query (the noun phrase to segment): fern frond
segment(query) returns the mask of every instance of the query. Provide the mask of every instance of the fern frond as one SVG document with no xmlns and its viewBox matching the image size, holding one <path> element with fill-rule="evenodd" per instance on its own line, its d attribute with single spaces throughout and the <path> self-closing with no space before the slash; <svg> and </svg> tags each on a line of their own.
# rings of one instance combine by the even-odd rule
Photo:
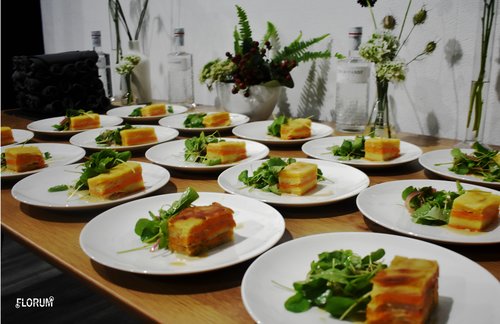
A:
<svg viewBox="0 0 500 324">
<path fill-rule="evenodd" d="M 239 33 L 241 45 L 240 45 L 243 49 L 243 51 L 249 50 L 251 44 L 253 40 L 252 39 L 252 33 L 250 25 L 248 19 L 247 15 L 244 9 L 238 5 L 236 5 L 237 11 L 237 15 L 239 20 L 238 23 L 239 29 Z"/>
<path fill-rule="evenodd" d="M 274 62 L 280 62 L 284 60 L 294 60 L 298 63 L 318 58 L 330 58 L 332 53 L 328 50 L 315 52 L 308 51 L 309 47 L 319 42 L 325 38 L 329 36 L 329 34 L 325 34 L 325 35 L 318 37 L 305 41 L 300 41 L 301 35 L 288 46 L 287 46 L 278 52 L 273 59 Z"/>
<path fill-rule="evenodd" d="M 234 45 L 234 50 L 235 54 L 241 54 L 242 49 L 241 48 L 240 44 L 241 38 L 239 33 L 237 29 L 237 27 L 236 26 L 233 33 Z"/>
</svg>

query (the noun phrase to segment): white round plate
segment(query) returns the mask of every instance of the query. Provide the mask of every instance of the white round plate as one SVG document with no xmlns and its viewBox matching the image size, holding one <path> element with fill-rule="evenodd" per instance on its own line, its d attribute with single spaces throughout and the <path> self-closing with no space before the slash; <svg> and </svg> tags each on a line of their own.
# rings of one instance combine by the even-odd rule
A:
<svg viewBox="0 0 500 324">
<path fill-rule="evenodd" d="M 307 162 L 316 164 L 327 180 L 319 182 L 316 188 L 301 196 L 289 194 L 283 194 L 279 195 L 253 188 L 245 187 L 247 186 L 237 179 L 239 175 L 244 170 L 249 170 L 249 176 L 267 160 L 259 160 L 243 164 L 239 164 L 224 171 L 219 175 L 218 180 L 219 185 L 227 192 L 257 199 L 261 201 L 276 205 L 289 206 L 314 206 L 323 205 L 343 200 L 356 195 L 362 190 L 368 187 L 369 183 L 369 179 L 367 175 L 358 169 L 345 165 L 333 162 L 318 160 L 296 158 L 297 161 Z"/>
<path fill-rule="evenodd" d="M 85 149 L 69 144 L 47 143 L 31 143 L 24 146 L 35 146 L 39 148 L 42 153 L 49 152 L 52 157 L 46 160 L 45 161 L 48 167 L 39 169 L 22 172 L 17 172 L 7 169 L 1 171 L 1 179 L 16 179 L 54 167 L 57 167 L 77 162 L 85 156 Z M 5 150 L 2 146 L 2 154 Z"/>
<path fill-rule="evenodd" d="M 420 164 L 426 169 L 443 177 L 448 179 L 464 181 L 465 182 L 473 183 L 491 187 L 500 188 L 500 182 L 496 182 L 484 181 L 481 177 L 472 175 L 463 175 L 457 174 L 449 170 L 453 162 L 453 158 L 451 154 L 451 149 L 444 149 L 442 150 L 436 150 L 424 153 L 419 159 Z M 474 152 L 474 149 L 461 149 L 462 153 L 470 154 Z M 442 165 L 435 165 L 437 164 L 444 164 Z"/>
<path fill-rule="evenodd" d="M 117 151 L 134 150 L 146 148 L 150 147 L 159 143 L 165 142 L 171 140 L 175 138 L 179 135 L 178 131 L 174 129 L 166 127 L 154 125 L 133 125 L 138 128 L 143 127 L 154 127 L 158 142 L 129 146 L 115 145 L 105 146 L 96 144 L 95 138 L 106 130 L 117 129 L 124 126 L 119 126 L 104 128 L 89 130 L 72 136 L 69 140 L 71 144 L 83 147 L 84 148 L 96 150 L 107 149 L 112 149 Z"/>
<path fill-rule="evenodd" d="M 130 202 L 116 207 L 106 211 L 92 219 L 83 229 L 80 236 L 80 245 L 83 250 L 92 260 L 109 267 L 124 271 L 152 275 L 179 275 L 204 272 L 230 266 L 250 259 L 262 253 L 273 246 L 283 235 L 285 228 L 284 220 L 281 214 L 269 205 L 244 197 L 220 193 L 211 193 L 200 192 L 199 197 L 192 205 L 204 206 L 217 202 L 233 210 L 236 224 L 234 231 L 234 241 L 226 243 L 209 251 L 201 257 L 191 257 L 165 250 L 152 252 L 147 248 L 132 252 L 116 253 L 145 245 L 133 231 L 137 220 L 141 218 L 149 218 L 148 212 L 158 213 L 158 209 L 167 207 L 175 201 L 179 199 L 182 193 L 178 193 L 154 196 Z"/>
<path fill-rule="evenodd" d="M 412 222 L 410 213 L 406 208 L 402 196 L 403 190 L 409 186 L 413 186 L 417 188 L 432 186 L 438 190 L 457 191 L 456 183 L 451 181 L 414 179 L 410 180 L 391 181 L 375 185 L 364 190 L 357 196 L 357 207 L 366 217 L 378 224 L 394 231 L 419 238 L 442 242 L 466 244 L 487 244 L 500 243 L 500 227 L 497 222 L 495 228 L 482 232 L 471 232 L 464 230 L 453 229 L 447 226 L 434 226 L 418 224 Z M 484 187 L 468 184 L 462 184 L 465 190 L 476 189 L 492 192 L 500 196 L 500 192 Z"/>
<path fill-rule="evenodd" d="M 25 143 L 32 139 L 34 137 L 34 133 L 28 130 L 18 129 L 12 129 L 12 134 L 15 142 L 7 145 L 2 145 L 2 147 L 9 147 Z"/>
<path fill-rule="evenodd" d="M 145 189 L 117 199 L 108 200 L 100 199 L 91 199 L 86 196 L 81 196 L 86 192 L 78 193 L 70 197 L 69 191 L 55 192 L 48 192 L 48 188 L 61 184 L 72 185 L 77 181 L 81 174 L 82 168 L 82 164 L 75 164 L 54 168 L 47 169 L 43 171 L 29 176 L 21 180 L 14 185 L 11 191 L 13 197 L 19 201 L 31 205 L 53 209 L 86 209 L 106 207 L 118 204 L 144 196 L 153 192 L 164 186 L 170 180 L 170 173 L 162 167 L 150 163 L 140 162 L 142 166 L 142 172 Z"/>
<path fill-rule="evenodd" d="M 260 143 L 246 140 L 230 138 L 220 138 L 229 141 L 242 141 L 246 143 L 247 158 L 233 163 L 222 164 L 210 166 L 200 163 L 188 162 L 184 160 L 185 140 L 181 140 L 173 141 L 153 146 L 145 152 L 145 157 L 152 162 L 168 167 L 181 170 L 188 171 L 202 172 L 223 170 L 235 165 L 265 158 L 269 153 L 269 149 L 264 145 Z"/>
<path fill-rule="evenodd" d="M 137 122 L 154 121 L 158 120 L 164 117 L 183 113 L 187 111 L 187 108 L 183 106 L 171 104 L 165 104 L 167 108 L 172 107 L 174 113 L 168 113 L 164 115 L 150 116 L 137 116 L 135 117 L 129 116 L 133 110 L 137 108 L 147 106 L 143 104 L 142 105 L 138 105 L 124 106 L 111 109 L 106 113 L 107 115 L 120 117 L 127 122 L 133 123 Z"/>
<path fill-rule="evenodd" d="M 266 144 L 291 145 L 301 144 L 311 140 L 329 136 L 332 134 L 333 130 L 330 126 L 314 122 L 312 122 L 311 129 L 311 136 L 306 138 L 301 139 L 283 140 L 277 137 L 268 134 L 268 126 L 272 124 L 272 119 L 267 121 L 261 121 L 253 122 L 236 127 L 232 130 L 233 134 L 239 137 L 257 141 Z"/>
<path fill-rule="evenodd" d="M 87 130 L 71 130 L 59 131 L 53 128 L 53 125 L 58 124 L 66 117 L 61 116 L 59 117 L 54 117 L 35 121 L 27 125 L 28 129 L 40 134 L 48 135 L 63 136 L 67 136 L 76 134 Z M 109 127 L 119 125 L 123 122 L 122 118 L 114 116 L 103 115 L 99 115 L 101 127 Z"/>
<path fill-rule="evenodd" d="M 231 122 L 230 125 L 224 126 L 215 127 L 193 128 L 188 128 L 184 126 L 184 122 L 190 113 L 168 116 L 159 120 L 160 125 L 173 128 L 186 133 L 196 133 L 205 132 L 205 134 L 209 134 L 218 131 L 224 131 L 232 129 L 233 127 L 247 123 L 249 121 L 249 117 L 242 114 L 230 113 L 230 118 Z M 207 112 L 207 114 L 212 114 L 215 112 Z"/>
<path fill-rule="evenodd" d="M 303 313 L 295 313 L 287 311 L 284 306 L 285 301 L 295 293 L 280 285 L 292 288 L 294 282 L 305 280 L 312 261 L 318 259 L 318 254 L 341 249 L 349 249 L 359 255 L 364 256 L 379 248 L 383 248 L 386 253 L 382 261 L 388 265 L 396 255 L 414 258 L 436 260 L 439 265 L 439 299 L 437 308 L 432 314 L 429 323 L 476 323 L 487 324 L 500 322 L 500 309 L 497 304 L 500 297 L 500 286 L 497 279 L 489 272 L 473 261 L 455 252 L 427 242 L 395 235 L 375 233 L 330 233 L 307 236 L 292 240 L 274 247 L 256 259 L 247 270 L 242 281 L 241 292 L 244 305 L 250 315 L 256 323 L 285 323 L 289 324 L 316 323 L 347 323 L 334 318 L 328 313 L 315 307 Z"/>
<path fill-rule="evenodd" d="M 337 136 L 333 137 L 323 138 L 304 143 L 302 147 L 302 151 L 309 156 L 319 159 L 342 163 L 361 168 L 378 168 L 389 167 L 413 161 L 419 158 L 422 154 L 422 150 L 417 146 L 408 142 L 400 141 L 400 156 L 394 159 L 387 161 L 372 161 L 364 159 L 341 160 L 339 156 L 334 156 L 331 152 L 331 147 L 342 144 L 344 140 L 353 140 L 354 136 Z"/>
</svg>

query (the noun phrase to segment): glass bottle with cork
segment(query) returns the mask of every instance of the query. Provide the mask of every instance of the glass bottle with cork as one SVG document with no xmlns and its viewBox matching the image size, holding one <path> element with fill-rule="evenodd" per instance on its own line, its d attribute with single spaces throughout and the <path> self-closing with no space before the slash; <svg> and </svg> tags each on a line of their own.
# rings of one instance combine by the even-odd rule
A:
<svg viewBox="0 0 500 324">
<path fill-rule="evenodd" d="M 184 47 L 184 28 L 174 28 L 174 51 L 168 54 L 167 90 L 168 102 L 174 104 L 178 104 L 190 107 L 194 105 L 194 90 L 193 67 L 193 59 L 192 54 L 185 52 Z"/>
<path fill-rule="evenodd" d="M 361 43 L 362 35 L 362 27 L 354 27 L 349 30 L 348 36 L 349 40 L 349 56 L 338 62 L 336 74 L 336 98 L 335 102 L 336 124 L 336 130 L 343 132 L 362 132 L 365 128 L 368 116 L 369 106 L 369 98 L 370 78 L 371 64 L 362 59 L 358 54 L 358 49 Z"/>
<path fill-rule="evenodd" d="M 96 64 L 98 69 L 99 76 L 103 84 L 106 96 L 112 100 L 114 99 L 113 96 L 112 81 L 111 74 L 110 59 L 110 55 L 102 50 L 101 39 L 101 31 L 92 31 L 91 34 L 92 44 L 93 50 L 97 53 L 98 59 Z"/>
</svg>

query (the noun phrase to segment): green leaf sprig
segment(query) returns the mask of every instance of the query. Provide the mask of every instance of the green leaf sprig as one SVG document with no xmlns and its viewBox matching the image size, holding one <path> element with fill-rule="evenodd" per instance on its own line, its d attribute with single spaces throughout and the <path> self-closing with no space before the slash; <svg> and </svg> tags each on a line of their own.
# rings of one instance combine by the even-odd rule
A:
<svg viewBox="0 0 500 324">
<path fill-rule="evenodd" d="M 224 140 L 219 137 L 218 132 L 205 136 L 204 132 L 201 132 L 200 136 L 196 136 L 189 139 L 185 140 L 185 146 L 184 155 L 185 161 L 198 163 L 202 163 L 210 166 L 212 165 L 216 165 L 221 163 L 221 159 L 212 159 L 210 160 L 206 158 L 207 152 L 207 148 L 208 144 L 213 143 L 223 142 Z"/>
<path fill-rule="evenodd" d="M 192 114 L 188 114 L 188 115 L 184 121 L 183 124 L 186 128 L 204 128 L 203 119 L 207 114 L 205 113 L 196 113 Z"/>
<path fill-rule="evenodd" d="M 55 124 L 51 126 L 59 131 L 64 131 L 69 130 L 70 122 L 70 118 L 87 114 L 91 114 L 94 112 L 92 111 L 86 111 L 82 109 L 77 109 L 79 110 L 73 109 L 67 109 L 66 111 L 65 118 L 63 118 L 59 124 Z"/>
<path fill-rule="evenodd" d="M 142 107 L 138 107 L 134 109 L 133 110 L 128 116 L 131 117 L 141 117 L 142 115 Z"/>
<path fill-rule="evenodd" d="M 280 133 L 281 127 L 281 125 L 285 124 L 288 122 L 289 118 L 284 115 L 280 115 L 273 120 L 272 124 L 268 126 L 268 134 L 273 136 L 280 137 L 281 131 Z"/>
<path fill-rule="evenodd" d="M 169 237 L 168 228 L 168 221 L 174 216 L 184 209 L 190 206 L 200 196 L 193 187 L 188 187 L 177 201 L 173 202 L 171 206 L 167 209 L 160 208 L 158 215 L 156 215 L 150 211 L 149 215 L 151 219 L 145 218 L 140 218 L 136 223 L 134 231 L 146 245 L 141 247 L 119 252 L 117 253 L 124 253 L 143 249 L 149 247 L 153 247 L 152 250 L 168 248 L 168 241 Z"/>
<path fill-rule="evenodd" d="M 435 225 L 439 226 L 448 224 L 451 210 L 454 200 L 461 195 L 465 193 L 465 191 L 459 181 L 457 181 L 457 192 L 442 190 L 437 190 L 430 186 L 420 188 L 416 188 L 412 186 L 405 188 L 402 193 L 402 198 L 405 202 L 406 207 L 411 213 L 412 221 L 418 224 L 429 225 Z"/>
<path fill-rule="evenodd" d="M 340 156 L 339 160 L 346 160 L 359 159 L 365 157 L 365 151 L 364 147 L 365 143 L 365 139 L 364 136 L 356 136 L 354 140 L 347 139 L 343 141 L 341 145 L 336 145 L 330 148 L 329 149 L 334 156 Z"/>
<path fill-rule="evenodd" d="M 466 154 L 457 148 L 453 148 L 451 152 L 453 159 L 453 163 L 449 170 L 460 175 L 466 175 L 468 174 L 481 176 L 484 181 L 495 182 L 500 182 L 500 155 L 498 150 L 491 150 L 485 147 L 478 142 L 475 142 L 471 147 L 475 150 L 470 154 Z"/>
<path fill-rule="evenodd" d="M 320 253 L 317 260 L 312 262 L 307 277 L 304 281 L 298 281 L 293 284 L 295 294 L 286 300 L 284 306 L 289 311 L 297 313 L 304 312 L 315 306 L 325 310 L 334 317 L 342 320 L 357 313 L 364 313 L 367 305 L 370 300 L 370 294 L 372 287 L 371 279 L 381 270 L 387 267 L 381 260 L 385 254 L 384 249 L 379 249 L 362 258 L 350 250 L 338 250 Z"/>
<path fill-rule="evenodd" d="M 250 177 L 248 170 L 243 171 L 238 175 L 238 180 L 250 187 L 259 189 L 263 191 L 270 192 L 278 195 L 282 195 L 278 185 L 279 183 L 279 173 L 288 165 L 296 162 L 296 159 L 292 158 L 283 159 L 278 157 L 272 157 L 255 170 Z M 321 181 L 325 180 L 322 172 L 318 167 L 317 174 L 317 180 Z"/>
<path fill-rule="evenodd" d="M 95 140 L 98 145 L 106 146 L 117 145 L 121 145 L 122 143 L 120 132 L 127 129 L 132 129 L 137 128 L 129 124 L 125 124 L 124 126 L 116 129 L 106 130 L 96 137 Z"/>
</svg>

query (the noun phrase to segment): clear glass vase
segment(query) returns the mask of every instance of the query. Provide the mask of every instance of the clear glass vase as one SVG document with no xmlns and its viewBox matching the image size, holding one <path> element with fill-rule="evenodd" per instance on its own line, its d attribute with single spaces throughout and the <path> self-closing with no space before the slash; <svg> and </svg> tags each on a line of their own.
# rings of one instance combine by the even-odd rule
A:
<svg viewBox="0 0 500 324">
<path fill-rule="evenodd" d="M 376 85 L 377 87 L 377 97 L 372 110 L 367 124 L 365 128 L 364 135 L 372 137 L 379 137 L 388 138 L 395 137 L 395 133 L 390 124 L 390 116 L 388 95 L 388 91 L 389 81 L 385 80 L 381 80 L 377 79 Z"/>
<path fill-rule="evenodd" d="M 121 85 L 122 95 L 121 102 L 124 104 L 129 105 L 136 104 L 137 102 L 136 98 L 137 99 L 134 95 L 134 93 L 132 85 L 132 74 L 128 73 L 121 76 Z"/>
</svg>

